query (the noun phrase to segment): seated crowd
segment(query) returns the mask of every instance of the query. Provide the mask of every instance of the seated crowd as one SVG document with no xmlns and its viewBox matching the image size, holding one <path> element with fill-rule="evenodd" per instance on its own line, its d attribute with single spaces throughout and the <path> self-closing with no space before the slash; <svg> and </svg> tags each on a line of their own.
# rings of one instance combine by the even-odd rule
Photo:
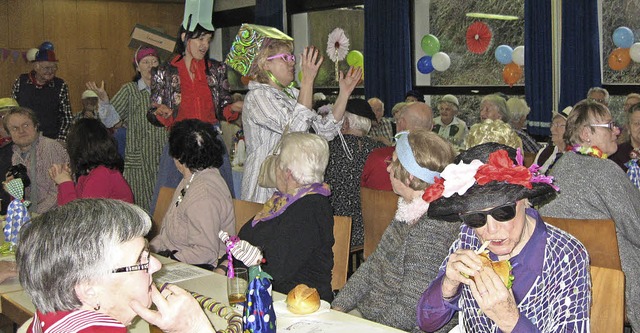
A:
<svg viewBox="0 0 640 333">
<path fill-rule="evenodd" d="M 626 315 L 632 328 L 640 329 L 640 242 L 636 236 L 640 233 L 640 94 L 629 94 L 625 107 L 628 123 L 620 143 L 621 128 L 613 122 L 605 89 L 591 89 L 586 99 L 551 116 L 551 141 L 544 148 L 525 131 L 529 108 L 523 99 L 491 94 L 480 100 L 479 121 L 468 121 L 457 97 L 449 94 L 437 100 L 433 109 L 418 91 L 408 91 L 405 101 L 394 107 L 393 119 L 384 117 L 385 104 L 379 98 L 359 99 L 351 96 L 363 73 L 357 66 L 339 74 L 339 96 L 314 111 L 313 82 L 324 59 L 316 47 L 305 47 L 300 60 L 303 75 L 298 88 L 294 88 L 293 40 L 282 33 L 268 35 L 241 67 L 252 79 L 245 100 L 231 98 L 224 64 L 208 58 L 208 46 L 214 32 L 200 23 L 193 31 L 182 26 L 177 56 L 160 66 L 156 49 L 140 48 L 132 58 L 137 76 L 110 99 L 103 87 L 89 81 L 83 110 L 71 119 L 68 99 L 55 109 L 63 116 L 53 119 L 43 107 L 45 96 L 30 88 L 33 84 L 69 89 L 55 74 L 56 55 L 50 49 L 35 58 L 33 71 L 18 78 L 13 98 L 0 98 L 0 171 L 7 182 L 22 175 L 10 171 L 21 164 L 30 180 L 24 194 L 34 221 L 22 231 L 16 254 L 18 270 L 3 263 L 0 280 L 17 275 L 38 310 L 32 324 L 47 328 L 69 314 L 88 315 L 92 324 L 117 327 L 122 333 L 137 315 L 169 332 L 213 332 L 212 328 L 189 293 L 173 285 L 161 292 L 153 285 L 151 275 L 162 267 L 149 251 L 223 274 L 228 271 L 227 246 L 218 237 L 220 230 L 262 249 L 266 262 L 261 267 L 273 277 L 273 290 L 286 294 L 301 282 L 315 288 L 334 310 L 348 312 L 406 331 L 447 332 L 455 327 L 466 332 L 529 332 L 588 331 L 591 294 L 588 252 L 576 238 L 546 223 L 541 216 L 615 220 L 625 285 Z M 355 252 L 365 240 L 359 187 L 396 192 L 399 207 L 374 252 L 355 270 L 341 291 L 331 290 L 334 214 L 352 217 L 351 247 Z M 175 189 L 155 237 L 147 239 L 158 194 L 161 187 Z M 234 197 L 263 204 L 263 208 L 248 221 L 234 221 Z M 483 257 L 511 262 L 511 280 L 504 283 L 495 271 L 483 268 Z M 241 186 L 233 184 L 231 161 L 240 141 L 247 159 L 233 164 L 244 169 Z M 276 154 L 272 169 L 262 170 L 263 161 Z M 523 165 L 524 155 L 535 156 L 534 166 Z M 234 128 L 233 134 L 223 137 L 220 128 Z M 11 198 L 3 193 L 3 215 Z M 233 121 L 235 127 L 220 125 Z"/>
</svg>

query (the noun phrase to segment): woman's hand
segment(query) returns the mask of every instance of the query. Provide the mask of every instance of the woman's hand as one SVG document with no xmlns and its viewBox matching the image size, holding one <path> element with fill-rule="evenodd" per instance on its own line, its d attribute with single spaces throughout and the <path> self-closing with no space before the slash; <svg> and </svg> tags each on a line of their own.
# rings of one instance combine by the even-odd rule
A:
<svg viewBox="0 0 640 333">
<path fill-rule="evenodd" d="M 168 333 L 214 333 L 215 331 L 199 304 L 186 290 L 174 285 L 169 285 L 160 293 L 154 284 L 152 285 L 151 296 L 152 301 L 157 306 L 157 311 L 149 309 L 137 300 L 131 300 L 130 306 L 142 319 Z"/>
<path fill-rule="evenodd" d="M 107 93 L 105 89 L 104 88 L 104 81 L 101 82 L 101 86 L 99 88 L 94 81 L 90 81 L 86 83 L 87 90 L 88 89 L 94 91 L 98 96 L 100 100 L 100 101 L 108 103 L 109 102 L 109 98 Z"/>
<path fill-rule="evenodd" d="M 464 276 L 475 276 L 482 269 L 482 263 L 480 260 L 478 255 L 472 250 L 459 249 L 451 254 L 447 263 L 445 274 L 442 285 L 442 289 L 443 297 L 448 298 L 455 296 L 460 285 L 460 284 L 473 285 L 473 280 Z"/>
<path fill-rule="evenodd" d="M 170 108 L 163 104 L 160 104 L 155 103 L 151 104 L 156 108 L 155 113 L 155 114 L 167 119 L 173 114 L 173 112 Z"/>
<path fill-rule="evenodd" d="M 362 77 L 362 67 L 352 67 L 347 71 L 346 75 L 340 71 L 339 78 L 339 83 L 340 91 L 350 95 L 359 82 L 361 81 Z"/>
<path fill-rule="evenodd" d="M 68 165 L 56 164 L 52 164 L 48 171 L 51 179 L 58 185 L 65 182 L 69 181 L 73 181 L 71 175 L 71 171 Z"/>
<path fill-rule="evenodd" d="M 499 276 L 490 267 L 484 267 L 481 271 L 474 276 L 475 282 L 469 285 L 473 296 L 481 309 L 490 319 L 494 321 L 503 332 L 511 332 L 517 323 L 520 314 L 515 301 L 512 291 L 507 289 Z"/>
<path fill-rule="evenodd" d="M 301 56 L 302 84 L 307 83 L 312 85 L 317 75 L 319 69 L 324 59 L 320 53 L 318 49 L 313 46 L 307 46 L 304 50 Z"/>
</svg>

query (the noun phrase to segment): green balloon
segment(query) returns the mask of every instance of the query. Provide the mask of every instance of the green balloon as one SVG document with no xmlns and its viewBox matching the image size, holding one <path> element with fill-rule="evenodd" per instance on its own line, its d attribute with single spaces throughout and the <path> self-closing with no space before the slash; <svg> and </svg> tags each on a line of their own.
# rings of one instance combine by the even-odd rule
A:
<svg viewBox="0 0 640 333">
<path fill-rule="evenodd" d="M 346 59 L 347 63 L 351 66 L 363 66 L 363 54 L 359 51 L 355 50 L 352 50 L 347 54 Z"/>
<path fill-rule="evenodd" d="M 440 43 L 437 37 L 431 34 L 430 34 L 423 36 L 423 37 L 421 41 L 421 46 L 426 55 L 431 56 L 440 51 Z"/>
</svg>

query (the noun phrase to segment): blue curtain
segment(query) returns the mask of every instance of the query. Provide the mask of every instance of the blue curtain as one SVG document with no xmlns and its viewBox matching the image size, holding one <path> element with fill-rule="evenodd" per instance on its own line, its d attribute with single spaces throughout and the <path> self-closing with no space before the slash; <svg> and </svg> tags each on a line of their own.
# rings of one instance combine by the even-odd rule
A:
<svg viewBox="0 0 640 333">
<path fill-rule="evenodd" d="M 525 76 L 526 80 L 525 91 L 527 102 L 531 110 L 528 119 L 528 132 L 533 135 L 549 135 L 549 124 L 553 107 L 552 64 L 552 23 L 551 1 L 525 0 Z"/>
<path fill-rule="evenodd" d="M 597 0 L 562 0 L 562 43 L 561 66 L 561 80 L 559 110 L 572 105 L 585 98 L 589 88 L 601 85 L 601 70 L 599 44 L 598 15 L 598 7 Z"/>
<path fill-rule="evenodd" d="M 284 13 L 283 8 L 283 0 L 256 0 L 255 11 L 255 24 L 274 27 L 286 33 L 286 31 L 284 31 L 283 22 Z"/>
<path fill-rule="evenodd" d="M 411 59 L 411 45 L 410 22 L 409 16 L 410 6 L 409 0 L 365 0 L 364 20 L 365 18 L 364 51 L 365 85 L 365 94 L 367 98 L 378 97 L 385 103 L 385 115 L 389 116 L 393 105 L 404 100 L 405 93 L 411 89 L 412 78 L 411 73 L 412 64 Z"/>
</svg>

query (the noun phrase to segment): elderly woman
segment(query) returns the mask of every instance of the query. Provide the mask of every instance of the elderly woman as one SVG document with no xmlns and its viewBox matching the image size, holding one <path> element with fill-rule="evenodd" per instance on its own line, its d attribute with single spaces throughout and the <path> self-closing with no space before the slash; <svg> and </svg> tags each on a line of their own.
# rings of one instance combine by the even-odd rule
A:
<svg viewBox="0 0 640 333">
<path fill-rule="evenodd" d="M 218 169 L 222 165 L 223 143 L 216 138 L 217 134 L 213 127 L 197 119 L 189 119 L 177 123 L 172 127 L 169 138 L 169 151 L 179 172 L 183 177 L 174 194 L 163 220 L 160 232 L 150 243 L 152 250 L 177 260 L 212 270 L 218 266 L 220 274 L 227 270 L 223 257 L 226 247 L 218 238 L 218 233 L 222 230 L 235 236 L 235 220 L 231 195 Z"/>
<path fill-rule="evenodd" d="M 617 150 L 616 140 L 619 130 L 612 121 L 612 114 L 603 104 L 584 100 L 575 105 L 568 118 L 564 138 L 567 150 L 558 160 L 550 171 L 561 191 L 558 198 L 541 208 L 540 212 L 545 216 L 580 219 L 612 219 L 615 223 L 622 268 L 625 275 L 625 294 L 627 317 L 634 331 L 640 329 L 640 309 L 636 306 L 640 301 L 640 241 L 637 236 L 640 232 L 640 192 L 629 180 L 624 172 L 606 157 Z"/>
<path fill-rule="evenodd" d="M 187 292 L 176 286 L 169 286 L 161 295 L 153 283 L 152 274 L 161 268 L 160 262 L 150 255 L 147 243 L 143 236 L 150 230 L 151 222 L 147 214 L 140 208 L 118 200 L 98 199 L 82 199 L 54 209 L 34 219 L 29 228 L 22 229 L 21 237 L 16 254 L 20 282 L 31 299 L 37 311 L 27 332 L 48 332 L 52 329 L 62 332 L 127 332 L 127 327 L 139 313 L 151 323 L 168 332 L 214 332 L 205 314 L 199 309 L 199 305 Z M 157 304 L 158 312 L 147 309 L 153 303 Z"/>
<path fill-rule="evenodd" d="M 305 132 L 312 128 L 319 135 L 328 140 L 332 139 L 338 134 L 348 98 L 362 76 L 361 68 L 351 68 L 346 76 L 340 73 L 340 90 L 331 114 L 325 117 L 318 115 L 312 108 L 313 83 L 323 59 L 318 49 L 311 47 L 304 48 L 301 61 L 302 77 L 299 89 L 293 88 L 296 58 L 292 53 L 293 45 L 291 38 L 278 31 L 280 34 L 265 38 L 250 65 L 249 75 L 255 79 L 249 83 L 242 114 L 247 156 L 242 183 L 241 196 L 243 200 L 265 203 L 276 189 L 262 187 L 257 183 L 261 164 L 272 151 L 285 132 Z"/>
<path fill-rule="evenodd" d="M 341 311 L 350 311 L 356 308 L 365 318 L 406 331 L 419 331 L 416 324 L 416 308 L 420 295 L 437 275 L 442 258 L 447 254 L 448 247 L 458 235 L 459 225 L 442 221 L 428 219 L 427 212 L 429 205 L 423 198 L 425 190 L 434 183 L 445 166 L 453 160 L 455 153 L 450 144 L 436 134 L 425 129 L 409 131 L 397 134 L 396 148 L 391 162 L 387 168 L 394 192 L 399 195 L 397 212 L 375 250 L 350 278 L 332 303 L 333 309 Z"/>
<path fill-rule="evenodd" d="M 551 143 L 537 153 L 533 163 L 540 167 L 539 172 L 546 174 L 565 150 L 566 146 L 563 138 L 566 126 L 567 118 L 573 108 L 570 105 L 559 112 L 554 112 L 550 129 L 551 133 Z"/>
<path fill-rule="evenodd" d="M 49 175 L 58 186 L 57 201 L 58 205 L 62 205 L 79 198 L 106 198 L 117 199 L 132 203 L 134 199 L 131 189 L 122 175 L 123 161 L 117 150 L 117 146 L 115 140 L 99 119 L 83 118 L 75 122 L 71 127 L 66 139 L 67 149 L 70 160 L 70 166 L 59 164 L 53 164 L 49 169 Z M 76 178 L 78 182 L 74 183 L 72 175 Z"/>
<path fill-rule="evenodd" d="M 546 200 L 555 193 L 550 179 L 533 172 L 523 166 L 521 153 L 510 147 L 488 142 L 461 153 L 455 161 L 459 163 L 448 165 L 442 173 L 441 187 L 435 190 L 432 197 L 438 199 L 431 203 L 429 210 L 430 217 L 463 223 L 459 237 L 452 245 L 437 277 L 423 294 L 417 309 L 418 322 L 421 329 L 431 332 L 446 324 L 459 310 L 459 325 L 469 332 L 584 332 L 589 330 L 589 309 L 591 297 L 588 255 L 583 245 L 572 236 L 544 222 L 531 206 Z M 482 265 L 479 254 L 484 251 L 492 261 L 509 260 L 514 280 L 504 283 L 494 270 Z"/>
<path fill-rule="evenodd" d="M 487 119 L 496 120 L 501 120 L 508 124 L 510 121 L 510 116 L 506 102 L 505 98 L 504 98 L 499 95 L 495 94 L 485 96 L 481 101 L 480 108 L 480 121 L 482 122 Z"/>
<path fill-rule="evenodd" d="M 640 94 L 636 103 L 627 108 L 627 104 L 625 102 L 625 110 L 627 114 L 627 118 L 629 139 L 628 141 L 618 145 L 617 151 L 609 157 L 612 160 L 626 172 L 628 168 L 627 164 L 631 159 L 630 155 L 633 150 L 640 150 Z"/>
<path fill-rule="evenodd" d="M 360 180 L 365 163 L 371 151 L 386 146 L 382 143 L 366 136 L 371 126 L 371 121 L 375 120 L 375 115 L 367 101 L 360 99 L 350 99 L 347 104 L 340 139 L 335 139 L 329 142 L 329 163 L 326 170 L 325 179 L 331 188 L 332 194 L 330 199 L 334 214 L 340 216 L 348 216 L 352 217 L 351 246 L 361 246 L 364 242 L 364 236 L 360 195 Z"/>
<path fill-rule="evenodd" d="M 135 203 L 145 209 L 150 209 L 152 194 L 158 171 L 158 167 L 163 146 L 167 140 L 167 130 L 151 125 L 146 118 L 146 113 L 150 105 L 152 70 L 159 65 L 157 50 L 147 47 L 138 49 L 132 59 L 133 67 L 136 73 L 132 81 L 124 84 L 116 94 L 110 99 L 103 86 L 98 87 L 94 82 L 88 82 L 87 87 L 96 92 L 100 100 L 99 105 L 99 113 L 108 114 L 110 109 L 117 113 L 126 128 L 126 133 L 123 175 L 131 187 L 135 199 Z M 118 132 L 124 129 L 118 129 L 115 136 L 120 140 Z"/>
<path fill-rule="evenodd" d="M 302 283 L 317 289 L 322 299 L 330 302 L 333 298 L 331 283 L 333 260 L 332 247 L 334 243 L 333 230 L 333 214 L 328 197 L 330 193 L 328 185 L 322 182 L 329 155 L 327 141 L 315 134 L 297 132 L 288 134 L 282 137 L 281 149 L 276 166 L 276 174 L 277 190 L 256 216 L 242 227 L 239 233 L 240 238 L 262 249 L 267 262 L 262 266 L 273 278 L 273 290 L 286 294 L 297 285 Z"/>
<path fill-rule="evenodd" d="M 524 98 L 509 98 L 506 103 L 509 114 L 510 121 L 509 122 L 513 129 L 521 139 L 523 143 L 523 151 L 529 153 L 537 153 L 542 148 L 526 131 L 526 121 L 530 110 Z"/>
<path fill-rule="evenodd" d="M 448 94 L 443 96 L 437 103 L 437 108 L 440 115 L 434 119 L 433 131 L 451 143 L 458 149 L 459 149 L 463 146 L 465 138 L 469 130 L 465 122 L 459 118 L 457 116 L 459 109 L 459 100 L 453 95 Z"/>
<path fill-rule="evenodd" d="M 510 125 L 500 120 L 494 120 L 488 119 L 483 122 L 475 124 L 472 126 L 465 140 L 465 148 L 470 149 L 475 146 L 489 142 L 494 142 L 506 145 L 515 148 L 522 148 L 522 142 L 520 138 Z"/>
</svg>

